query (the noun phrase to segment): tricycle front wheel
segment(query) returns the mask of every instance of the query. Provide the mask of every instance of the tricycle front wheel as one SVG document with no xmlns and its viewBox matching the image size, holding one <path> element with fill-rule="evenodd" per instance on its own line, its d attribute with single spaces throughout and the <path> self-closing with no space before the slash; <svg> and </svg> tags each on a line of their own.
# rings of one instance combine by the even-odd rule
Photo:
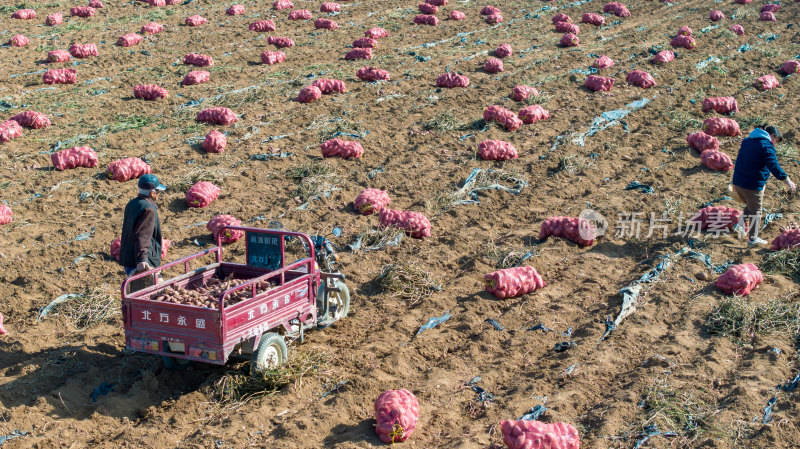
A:
<svg viewBox="0 0 800 449">
<path fill-rule="evenodd" d="M 250 369 L 251 375 L 256 376 L 260 375 L 269 370 L 274 369 L 284 364 L 288 358 L 288 349 L 284 339 L 281 335 L 274 333 L 265 333 L 260 339 L 258 347 L 252 354 Z"/>
<path fill-rule="evenodd" d="M 320 325 L 328 325 L 344 317 L 349 313 L 350 301 L 350 296 L 349 289 L 343 281 L 337 279 L 333 283 L 333 287 L 337 290 L 329 290 L 323 282 L 320 286 L 318 294 L 318 298 L 320 298 L 320 307 L 318 313 Z"/>
</svg>

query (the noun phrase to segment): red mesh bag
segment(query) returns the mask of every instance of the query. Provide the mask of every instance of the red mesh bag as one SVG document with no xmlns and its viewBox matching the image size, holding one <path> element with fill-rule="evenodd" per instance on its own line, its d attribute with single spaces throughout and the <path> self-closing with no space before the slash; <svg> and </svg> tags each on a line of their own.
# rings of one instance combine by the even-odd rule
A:
<svg viewBox="0 0 800 449">
<path fill-rule="evenodd" d="M 163 88 L 156 85 L 138 85 L 133 88 L 133 93 L 135 98 L 144 99 L 144 100 L 153 101 L 164 98 L 168 96 L 167 90 Z"/>
<path fill-rule="evenodd" d="M 117 43 L 118 46 L 127 47 L 133 46 L 139 44 L 142 40 L 142 36 L 138 34 L 134 33 L 128 33 L 118 38 Z"/>
<path fill-rule="evenodd" d="M 213 66 L 213 60 L 211 56 L 206 55 L 202 54 L 191 53 L 184 56 L 183 63 L 187 65 L 192 65 L 200 67 L 208 67 Z"/>
<path fill-rule="evenodd" d="M 55 69 L 49 70 L 43 74 L 43 82 L 46 84 L 74 84 L 77 79 L 77 71 L 74 69 L 65 69 Z"/>
<path fill-rule="evenodd" d="M 769 11 L 765 11 L 760 13 L 759 18 L 760 21 L 771 21 L 776 22 L 777 20 L 773 12 Z"/>
<path fill-rule="evenodd" d="M 709 16 L 710 20 L 715 22 L 723 19 L 724 15 L 721 11 L 717 10 L 711 10 L 709 14 Z"/>
<path fill-rule="evenodd" d="M 554 25 L 560 22 L 563 22 L 572 23 L 573 21 L 569 15 L 562 13 L 558 13 L 551 18 L 551 21 Z"/>
<path fill-rule="evenodd" d="M 638 70 L 632 70 L 626 77 L 626 82 L 632 85 L 644 88 L 654 87 L 656 83 L 653 77 L 650 73 L 644 71 Z"/>
<path fill-rule="evenodd" d="M 377 81 L 381 80 L 388 81 L 390 80 L 390 75 L 388 71 L 380 69 L 369 67 L 364 67 L 359 69 L 356 74 L 359 79 L 366 81 Z"/>
<path fill-rule="evenodd" d="M 132 179 L 136 179 L 145 174 L 148 174 L 152 172 L 151 167 L 141 159 L 137 158 L 125 158 L 112 162 L 109 166 L 107 172 L 108 177 L 119 182 L 124 182 Z"/>
<path fill-rule="evenodd" d="M 164 0 L 148 0 L 148 4 L 153 7 L 157 7 L 166 6 L 166 1 Z"/>
<path fill-rule="evenodd" d="M 387 192 L 379 189 L 365 189 L 357 196 L 354 202 L 354 208 L 363 215 L 370 215 L 378 212 L 390 204 L 390 198 Z"/>
<path fill-rule="evenodd" d="M 289 13 L 288 18 L 290 20 L 296 21 L 297 20 L 308 20 L 312 18 L 312 14 L 309 10 L 303 9 L 298 10 L 294 10 Z"/>
<path fill-rule="evenodd" d="M 790 60 L 785 62 L 781 66 L 781 73 L 787 74 L 800 73 L 800 62 L 794 60 Z"/>
<path fill-rule="evenodd" d="M 272 65 L 283 62 L 285 61 L 286 57 L 284 53 L 279 51 L 264 51 L 260 56 L 262 63 L 268 65 Z"/>
<path fill-rule="evenodd" d="M 699 223 L 700 229 L 704 231 L 709 229 L 716 230 L 720 230 L 724 229 L 731 230 L 739 221 L 742 212 L 737 209 L 721 206 L 708 206 L 698 211 L 689 221 Z"/>
<path fill-rule="evenodd" d="M 512 47 L 508 44 L 504 43 L 502 44 L 496 48 L 494 52 L 496 56 L 500 58 L 504 58 L 512 55 L 513 51 Z"/>
<path fill-rule="evenodd" d="M 273 8 L 276 10 L 290 9 L 294 8 L 294 7 L 293 3 L 289 0 L 278 0 L 273 3 Z"/>
<path fill-rule="evenodd" d="M 236 4 L 238 5 L 233 5 L 226 9 L 226 15 L 241 15 L 245 13 L 245 7 L 242 5 Z"/>
<path fill-rule="evenodd" d="M 512 90 L 512 99 L 516 101 L 524 101 L 533 96 L 535 97 L 539 95 L 538 91 L 536 88 L 525 85 L 521 85 L 519 86 L 515 86 Z"/>
<path fill-rule="evenodd" d="M 658 64 L 662 64 L 673 61 L 675 58 L 674 52 L 668 50 L 664 50 L 657 53 L 653 58 L 653 63 Z"/>
<path fill-rule="evenodd" d="M 448 0 L 426 0 L 426 4 L 427 3 L 437 6 L 444 6 L 448 4 Z"/>
<path fill-rule="evenodd" d="M 719 141 L 714 137 L 703 132 L 695 132 L 687 135 L 686 140 L 689 146 L 695 150 L 701 153 L 707 150 L 719 150 Z"/>
<path fill-rule="evenodd" d="M 748 4 L 752 2 L 752 0 L 733 0 L 738 4 Z"/>
<path fill-rule="evenodd" d="M 226 147 L 227 142 L 225 135 L 217 130 L 213 130 L 207 134 L 202 144 L 204 150 L 209 153 L 223 153 Z"/>
<path fill-rule="evenodd" d="M 11 37 L 7 44 L 11 46 L 18 47 L 22 47 L 27 46 L 30 42 L 30 40 L 26 37 L 23 35 L 19 34 Z"/>
<path fill-rule="evenodd" d="M 314 25 L 315 29 L 323 29 L 334 30 L 339 29 L 338 23 L 332 20 L 324 18 L 319 18 L 314 21 Z"/>
<path fill-rule="evenodd" d="M 615 79 L 610 77 L 605 77 L 594 75 L 588 75 L 585 82 L 585 87 L 593 91 L 609 91 L 613 86 Z"/>
<path fill-rule="evenodd" d="M 486 122 L 496 121 L 502 125 L 508 131 L 513 131 L 519 128 L 522 124 L 522 122 L 514 112 L 497 105 L 491 105 L 484 110 L 483 117 Z"/>
<path fill-rule="evenodd" d="M 48 62 L 66 62 L 71 59 L 71 55 L 67 51 L 63 50 L 54 50 L 48 52 L 48 56 L 47 58 Z"/>
<path fill-rule="evenodd" d="M 708 97 L 703 100 L 703 105 L 702 112 L 707 112 L 714 111 L 721 114 L 725 114 L 739 111 L 738 104 L 733 97 Z"/>
<path fill-rule="evenodd" d="M 241 226 L 241 221 L 230 215 L 216 215 L 207 223 L 207 229 L 212 232 L 215 241 L 221 239 L 221 244 L 226 244 L 236 242 L 244 236 L 244 231 L 238 230 L 223 230 L 223 226 Z"/>
<path fill-rule="evenodd" d="M 353 48 L 373 48 L 377 47 L 377 40 L 371 38 L 363 37 L 354 40 L 352 44 Z"/>
<path fill-rule="evenodd" d="M 500 15 L 501 13 L 500 9 L 497 8 L 493 6 L 485 6 L 481 9 L 480 14 L 483 15 Z"/>
<path fill-rule="evenodd" d="M 418 8 L 421 13 L 426 14 L 432 15 L 437 13 L 438 12 L 438 8 L 437 6 L 426 3 L 420 3 L 422 4 L 418 4 Z"/>
<path fill-rule="evenodd" d="M 716 287 L 725 294 L 746 296 L 763 281 L 764 277 L 758 267 L 753 264 L 748 263 L 733 266 L 720 276 L 716 283 Z"/>
<path fill-rule="evenodd" d="M 37 129 L 41 129 L 49 127 L 52 124 L 48 117 L 40 112 L 29 110 L 17 114 L 11 117 L 10 120 L 15 121 L 21 126 L 25 128 Z"/>
<path fill-rule="evenodd" d="M 670 46 L 677 48 L 684 48 L 690 50 L 696 48 L 696 43 L 692 36 L 679 35 L 673 38 L 670 42 Z"/>
<path fill-rule="evenodd" d="M 189 188 L 186 193 L 185 200 L 189 208 L 190 207 L 203 208 L 207 206 L 217 199 L 221 190 L 221 189 L 212 183 L 207 181 L 199 181 Z"/>
<path fill-rule="evenodd" d="M 488 58 L 484 65 L 484 70 L 489 73 L 498 73 L 503 71 L 503 63 L 501 59 L 495 58 Z"/>
<path fill-rule="evenodd" d="M 736 34 L 741 36 L 745 34 L 744 28 L 740 25 L 738 24 L 732 24 L 729 29 Z"/>
<path fill-rule="evenodd" d="M 734 165 L 730 157 L 725 153 L 718 150 L 707 150 L 701 153 L 701 161 L 703 165 L 712 170 L 726 172 L 733 169 Z"/>
<path fill-rule="evenodd" d="M 84 18 L 91 17 L 95 14 L 95 9 L 86 5 L 85 7 L 72 7 L 70 10 L 71 15 Z"/>
<path fill-rule="evenodd" d="M 598 58 L 595 61 L 592 66 L 598 69 L 602 69 L 614 66 L 614 62 L 610 57 L 603 55 Z"/>
<path fill-rule="evenodd" d="M 22 127 L 15 121 L 9 120 L 0 124 L 0 143 L 6 143 L 21 136 L 23 131 Z"/>
<path fill-rule="evenodd" d="M 54 13 L 52 14 L 47 16 L 45 24 L 48 26 L 54 26 L 63 23 L 63 17 L 62 13 Z"/>
<path fill-rule="evenodd" d="M 540 105 L 537 104 L 525 107 L 519 113 L 519 117 L 524 124 L 532 124 L 538 121 L 548 119 L 550 118 L 549 112 Z"/>
<path fill-rule="evenodd" d="M 540 421 L 513 421 L 507 420 L 500 423 L 504 443 L 510 449 L 580 449 L 580 439 L 577 429 L 568 423 L 560 422 L 546 424 Z"/>
<path fill-rule="evenodd" d="M 110 249 L 109 253 L 115 260 L 119 261 L 120 257 L 121 249 L 121 237 L 117 237 L 116 239 L 112 241 L 110 245 Z"/>
<path fill-rule="evenodd" d="M 97 155 L 94 150 L 87 146 L 65 149 L 51 154 L 51 160 L 55 168 L 60 171 L 72 169 L 79 167 L 90 168 L 97 166 L 99 161 Z"/>
<path fill-rule="evenodd" d="M 419 404 L 417 398 L 406 389 L 386 391 L 379 396 L 375 402 L 376 433 L 381 441 L 392 444 L 405 441 L 409 438 L 416 428 L 419 416 Z"/>
<path fill-rule="evenodd" d="M 461 20 L 465 20 L 466 16 L 463 12 L 456 10 L 450 12 L 450 16 L 449 16 L 451 20 L 457 20 L 455 21 Z"/>
<path fill-rule="evenodd" d="M 414 23 L 417 24 L 429 25 L 433 26 L 437 25 L 439 21 L 438 17 L 430 15 L 421 14 L 415 16 L 413 20 Z"/>
<path fill-rule="evenodd" d="M 579 40 L 578 38 L 575 34 L 569 33 L 565 34 L 564 34 L 560 40 L 560 44 L 564 47 L 573 47 L 579 45 Z"/>
<path fill-rule="evenodd" d="M 779 86 L 778 80 L 772 75 L 765 75 L 756 79 L 755 84 L 757 88 L 763 91 L 770 90 Z"/>
<path fill-rule="evenodd" d="M 494 14 L 486 17 L 486 23 L 491 24 L 495 24 L 502 23 L 503 19 L 502 15 L 498 14 Z"/>
<path fill-rule="evenodd" d="M 68 49 L 71 55 L 76 58 L 87 58 L 93 56 L 98 56 L 98 49 L 94 43 L 87 44 L 71 44 Z"/>
<path fill-rule="evenodd" d="M 559 237 L 567 239 L 576 243 L 581 246 L 589 246 L 593 244 L 596 236 L 596 229 L 590 221 L 581 219 L 578 217 L 553 216 L 548 218 L 542 223 L 539 235 L 539 241 L 551 237 Z"/>
<path fill-rule="evenodd" d="M 9 224 L 12 220 L 12 212 L 9 206 L 4 204 L 0 204 L 0 225 Z M 0 325 L 2 324 L 0 321 Z"/>
<path fill-rule="evenodd" d="M 592 13 L 583 13 L 581 21 L 582 23 L 586 23 L 597 26 L 601 26 L 604 25 L 605 21 L 604 17 L 598 14 Z"/>
<path fill-rule="evenodd" d="M 604 5 L 603 10 L 604 13 L 612 13 L 618 17 L 630 17 L 630 12 L 624 4 L 617 2 L 612 2 Z"/>
<path fill-rule="evenodd" d="M 703 121 L 702 128 L 703 132 L 712 136 L 717 136 L 721 135 L 726 136 L 736 136 L 740 134 L 739 123 L 732 119 L 723 117 L 711 117 L 713 118 L 708 118 Z"/>
<path fill-rule="evenodd" d="M 346 85 L 344 81 L 335 79 L 326 79 L 322 78 L 314 81 L 311 85 L 318 87 L 323 94 L 330 94 L 335 92 L 340 93 L 346 93 L 347 91 Z"/>
<path fill-rule="evenodd" d="M 267 40 L 270 45 L 273 45 L 279 48 L 286 48 L 294 46 L 294 41 L 287 37 L 269 36 Z"/>
<path fill-rule="evenodd" d="M 380 227 L 384 229 L 390 227 L 395 227 L 404 230 L 408 236 L 415 238 L 423 239 L 431 235 L 431 225 L 428 219 L 422 214 L 417 212 L 393 210 L 385 207 L 379 211 Z"/>
<path fill-rule="evenodd" d="M 306 86 L 300 90 L 297 101 L 301 103 L 309 103 L 317 100 L 321 98 L 322 94 L 321 90 L 315 86 Z"/>
<path fill-rule="evenodd" d="M 436 83 L 436 87 L 450 88 L 461 87 L 468 87 L 470 82 L 467 76 L 463 75 L 459 75 L 453 72 L 447 72 L 437 77 Z"/>
<path fill-rule="evenodd" d="M 573 23 L 565 22 L 556 22 L 555 25 L 555 32 L 565 33 L 580 34 L 580 29 L 578 25 Z"/>
<path fill-rule="evenodd" d="M 197 26 L 203 25 L 203 24 L 207 23 L 207 19 L 199 15 L 193 15 L 191 16 L 186 18 L 185 20 L 185 24 L 192 27 Z"/>
<path fill-rule="evenodd" d="M 359 159 L 363 153 L 363 148 L 359 142 L 340 140 L 342 139 L 331 139 L 321 144 L 321 150 L 323 157 L 340 157 L 346 159 Z"/>
<path fill-rule="evenodd" d="M 686 26 L 682 26 L 679 30 L 677 34 L 678 35 L 693 36 L 693 31 L 690 27 Z"/>
<path fill-rule="evenodd" d="M 157 34 L 163 32 L 163 26 L 156 22 L 151 22 L 142 26 L 141 31 L 140 29 L 141 34 Z"/>
<path fill-rule="evenodd" d="M 209 81 L 210 77 L 210 73 L 206 71 L 190 71 L 184 78 L 181 83 L 183 85 L 192 85 L 204 83 Z"/>
<path fill-rule="evenodd" d="M 368 29 L 365 33 L 365 36 L 374 39 L 379 39 L 390 36 L 389 35 L 388 31 L 382 28 L 378 27 Z"/>
<path fill-rule="evenodd" d="M 800 246 L 800 228 L 788 228 L 782 229 L 782 232 L 776 238 L 772 240 L 770 248 L 773 250 L 781 250 L 789 248 L 795 248 Z"/>
<path fill-rule="evenodd" d="M 31 9 L 20 9 L 11 14 L 11 18 L 15 19 L 26 20 L 30 20 L 35 18 L 36 14 L 35 10 Z"/>
<path fill-rule="evenodd" d="M 776 12 L 780 10 L 781 5 L 779 4 L 766 4 L 761 7 L 760 12 L 768 11 L 772 12 Z"/>
<path fill-rule="evenodd" d="M 323 3 L 320 7 L 320 11 L 326 13 L 336 12 L 340 11 L 340 4 L 332 2 L 325 2 L 327 3 Z"/>
<path fill-rule="evenodd" d="M 495 271 L 484 276 L 485 290 L 499 299 L 503 299 L 516 297 L 533 292 L 544 287 L 546 283 L 534 267 L 524 266 L 526 267 L 516 267 Z"/>
<path fill-rule="evenodd" d="M 352 50 L 348 51 L 344 58 L 347 60 L 365 59 L 368 60 L 372 59 L 373 55 L 373 48 L 353 48 Z"/>
<path fill-rule="evenodd" d="M 519 158 L 516 148 L 511 143 L 498 140 L 486 140 L 479 143 L 478 150 L 479 148 L 478 155 L 482 160 L 497 160 L 502 161 Z"/>
<path fill-rule="evenodd" d="M 259 20 L 254 22 L 250 23 L 248 27 L 250 31 L 263 32 L 269 32 L 277 30 L 274 23 L 272 20 Z"/>
<path fill-rule="evenodd" d="M 238 119 L 233 111 L 224 107 L 213 107 L 199 112 L 197 116 L 197 121 L 217 125 L 228 125 L 237 121 Z"/>
</svg>

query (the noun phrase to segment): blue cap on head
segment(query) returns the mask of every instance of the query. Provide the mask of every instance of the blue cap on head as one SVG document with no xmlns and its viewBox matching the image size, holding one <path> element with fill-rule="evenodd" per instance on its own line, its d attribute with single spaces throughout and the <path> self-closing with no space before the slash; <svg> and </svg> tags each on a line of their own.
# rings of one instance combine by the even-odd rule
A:
<svg viewBox="0 0 800 449">
<path fill-rule="evenodd" d="M 153 174 L 145 174 L 139 178 L 138 183 L 138 188 L 145 190 L 157 190 L 161 191 L 166 190 L 166 185 L 161 184 L 157 176 Z"/>
</svg>

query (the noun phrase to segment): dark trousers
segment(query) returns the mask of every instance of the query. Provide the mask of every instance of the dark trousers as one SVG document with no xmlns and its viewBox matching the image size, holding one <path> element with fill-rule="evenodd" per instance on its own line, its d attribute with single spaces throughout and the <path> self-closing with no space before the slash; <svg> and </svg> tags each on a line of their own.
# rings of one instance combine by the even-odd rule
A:
<svg viewBox="0 0 800 449">
<path fill-rule="evenodd" d="M 763 190 L 758 191 L 754 190 L 746 189 L 733 185 L 735 192 L 739 194 L 739 195 L 746 205 L 743 212 L 742 220 L 747 223 L 747 229 L 750 240 L 757 238 L 761 225 L 761 213 L 763 198 Z"/>
</svg>

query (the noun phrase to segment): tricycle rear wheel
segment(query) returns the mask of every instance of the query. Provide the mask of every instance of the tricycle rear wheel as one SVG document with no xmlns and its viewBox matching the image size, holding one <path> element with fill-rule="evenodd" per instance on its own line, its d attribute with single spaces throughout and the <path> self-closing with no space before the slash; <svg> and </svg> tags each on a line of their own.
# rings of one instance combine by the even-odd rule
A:
<svg viewBox="0 0 800 449">
<path fill-rule="evenodd" d="M 271 369 L 274 369 L 284 364 L 288 358 L 288 349 L 284 339 L 281 335 L 272 332 L 263 334 L 259 341 L 258 348 L 253 353 L 251 360 L 250 371 L 252 376 L 258 376 Z"/>
<path fill-rule="evenodd" d="M 185 369 L 192 364 L 192 361 L 190 360 L 168 356 L 162 356 L 162 360 L 164 365 L 166 369 L 173 371 L 181 371 Z"/>
</svg>

